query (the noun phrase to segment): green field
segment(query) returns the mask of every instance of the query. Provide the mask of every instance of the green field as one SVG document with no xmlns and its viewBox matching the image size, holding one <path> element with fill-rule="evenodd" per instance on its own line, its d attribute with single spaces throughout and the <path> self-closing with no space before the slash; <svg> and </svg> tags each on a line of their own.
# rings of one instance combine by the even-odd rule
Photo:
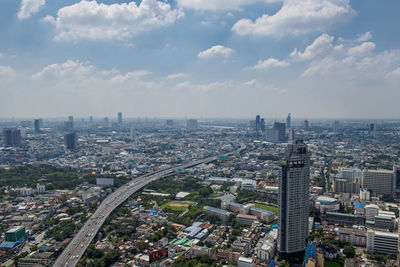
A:
<svg viewBox="0 0 400 267">
<path fill-rule="evenodd" d="M 326 261 L 325 263 L 327 267 L 342 267 L 343 265 L 337 262 L 331 261 Z"/>
<path fill-rule="evenodd" d="M 192 202 L 186 201 L 170 201 L 162 205 L 162 208 L 168 210 L 168 209 L 176 212 L 180 212 L 185 210 L 187 208 L 192 204 Z"/>
<path fill-rule="evenodd" d="M 258 203 L 254 203 L 254 204 L 256 208 L 260 208 L 266 210 L 274 212 L 276 215 L 278 212 L 278 208 L 273 206 L 271 206 L 264 204 Z"/>
</svg>

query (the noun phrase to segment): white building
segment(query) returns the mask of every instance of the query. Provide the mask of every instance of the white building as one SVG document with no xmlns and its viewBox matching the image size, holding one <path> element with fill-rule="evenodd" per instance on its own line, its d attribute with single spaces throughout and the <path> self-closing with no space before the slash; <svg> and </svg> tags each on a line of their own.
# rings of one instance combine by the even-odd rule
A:
<svg viewBox="0 0 400 267">
<path fill-rule="evenodd" d="M 364 188 L 360 189 L 360 200 L 363 201 L 370 201 L 370 191 L 367 189 L 362 189 Z"/>
<path fill-rule="evenodd" d="M 252 267 L 254 266 L 254 262 L 252 258 L 248 258 L 241 256 L 240 256 L 238 260 L 238 267 Z"/>
<path fill-rule="evenodd" d="M 114 179 L 112 178 L 96 178 L 96 184 L 102 186 L 114 186 Z"/>
<path fill-rule="evenodd" d="M 379 207 L 377 205 L 373 204 L 370 204 L 365 206 L 366 216 L 366 220 L 373 221 L 374 221 L 375 216 L 378 215 L 379 211 Z"/>
<path fill-rule="evenodd" d="M 368 230 L 367 233 L 367 250 L 370 251 L 375 251 L 382 254 L 390 254 L 397 255 L 398 251 L 398 246 L 399 234 L 397 233 L 382 232 L 378 231 Z"/>
</svg>

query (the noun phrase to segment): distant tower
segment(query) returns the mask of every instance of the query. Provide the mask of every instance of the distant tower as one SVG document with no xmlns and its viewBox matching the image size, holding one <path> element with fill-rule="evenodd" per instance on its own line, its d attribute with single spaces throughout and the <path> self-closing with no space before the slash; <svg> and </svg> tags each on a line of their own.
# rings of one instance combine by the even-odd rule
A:
<svg viewBox="0 0 400 267">
<path fill-rule="evenodd" d="M 333 127 L 335 131 L 339 130 L 340 126 L 340 124 L 339 120 L 335 120 L 337 121 L 334 121 L 334 127 Z"/>
<path fill-rule="evenodd" d="M 285 123 L 275 122 L 273 126 L 273 129 L 279 133 L 277 133 L 278 137 L 278 141 L 281 142 L 285 142 L 286 140 L 286 125 Z"/>
<path fill-rule="evenodd" d="M 108 119 L 108 117 L 104 117 L 103 122 L 104 122 L 104 126 L 107 127 L 109 126 Z"/>
<path fill-rule="evenodd" d="M 21 133 L 20 129 L 14 128 L 5 128 L 3 129 L 4 145 L 6 147 L 16 147 L 21 145 Z"/>
<path fill-rule="evenodd" d="M 260 130 L 264 132 L 265 130 L 265 121 L 263 117 L 260 122 Z"/>
<path fill-rule="evenodd" d="M 77 137 L 76 133 L 66 133 L 64 137 L 64 143 L 67 149 L 70 150 L 76 150 L 77 144 Z"/>
<path fill-rule="evenodd" d="M 306 145 L 303 141 L 298 141 L 294 144 L 288 144 L 285 154 L 285 161 L 282 166 L 281 175 L 279 182 L 279 187 L 278 204 L 279 208 L 278 223 L 278 234 L 277 249 L 280 254 L 284 257 L 303 252 L 306 248 L 308 235 L 309 198 L 310 166 L 310 155 Z"/>
<path fill-rule="evenodd" d="M 130 129 L 130 138 L 132 141 L 135 140 L 135 129 L 136 128 L 132 127 Z"/>
<path fill-rule="evenodd" d="M 89 118 L 89 122 L 92 123 L 93 123 L 93 117 L 91 115 Z"/>
<path fill-rule="evenodd" d="M 295 130 L 293 128 L 289 128 L 288 132 L 288 136 L 289 144 L 293 144 L 295 140 Z"/>
<path fill-rule="evenodd" d="M 122 112 L 118 112 L 118 123 L 121 124 L 122 124 Z"/>
<path fill-rule="evenodd" d="M 261 128 L 261 120 L 260 115 L 258 115 L 256 116 L 255 131 L 259 131 Z"/>
<path fill-rule="evenodd" d="M 309 130 L 309 122 L 310 121 L 306 120 L 304 122 L 304 130 L 307 130 L 305 131 Z"/>
<path fill-rule="evenodd" d="M 169 126 L 173 126 L 174 125 L 174 121 L 170 119 L 169 118 L 166 122 L 166 125 Z"/>
<path fill-rule="evenodd" d="M 191 119 L 187 120 L 187 128 L 192 129 L 196 129 L 198 126 L 198 121 L 195 119 Z"/>
<path fill-rule="evenodd" d="M 289 128 L 287 129 L 291 128 L 291 113 L 289 113 L 286 119 L 286 128 Z"/>
<path fill-rule="evenodd" d="M 39 119 L 35 119 L 34 122 L 34 132 L 36 133 L 40 133 L 40 124 L 41 124 Z"/>
</svg>

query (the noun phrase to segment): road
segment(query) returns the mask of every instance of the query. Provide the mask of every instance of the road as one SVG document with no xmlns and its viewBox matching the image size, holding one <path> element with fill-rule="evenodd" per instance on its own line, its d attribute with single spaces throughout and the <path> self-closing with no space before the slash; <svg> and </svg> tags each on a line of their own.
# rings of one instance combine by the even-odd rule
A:
<svg viewBox="0 0 400 267">
<path fill-rule="evenodd" d="M 53 266 L 57 267 L 66 266 L 75 266 L 84 253 L 86 249 L 110 213 L 133 194 L 146 185 L 153 181 L 173 173 L 176 168 L 188 168 L 205 163 L 209 163 L 216 160 L 218 156 L 212 156 L 204 159 L 186 163 L 139 177 L 120 187 L 103 201 L 97 209 L 72 240 L 57 259 Z M 238 150 L 224 154 L 225 155 L 230 155 L 245 149 L 246 145 L 242 145 Z"/>
</svg>

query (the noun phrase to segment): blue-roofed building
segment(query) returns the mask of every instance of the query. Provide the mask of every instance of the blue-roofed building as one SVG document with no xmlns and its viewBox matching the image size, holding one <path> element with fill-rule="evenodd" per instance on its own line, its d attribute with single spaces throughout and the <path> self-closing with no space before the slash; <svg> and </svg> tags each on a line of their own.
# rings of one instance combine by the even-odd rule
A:
<svg viewBox="0 0 400 267">
<path fill-rule="evenodd" d="M 317 253 L 316 249 L 317 245 L 318 244 L 314 243 L 309 242 L 307 245 L 305 253 L 304 264 L 306 264 L 310 258 L 316 259 L 317 257 Z"/>
<path fill-rule="evenodd" d="M 24 240 L 26 238 L 22 237 L 19 240 L 15 241 L 5 241 L 0 244 L 0 248 L 2 249 L 6 249 L 6 250 L 15 248 L 16 247 L 21 244 Z"/>
<path fill-rule="evenodd" d="M 354 204 L 355 214 L 364 214 L 365 212 L 365 205 L 362 203 L 358 202 Z"/>
</svg>

